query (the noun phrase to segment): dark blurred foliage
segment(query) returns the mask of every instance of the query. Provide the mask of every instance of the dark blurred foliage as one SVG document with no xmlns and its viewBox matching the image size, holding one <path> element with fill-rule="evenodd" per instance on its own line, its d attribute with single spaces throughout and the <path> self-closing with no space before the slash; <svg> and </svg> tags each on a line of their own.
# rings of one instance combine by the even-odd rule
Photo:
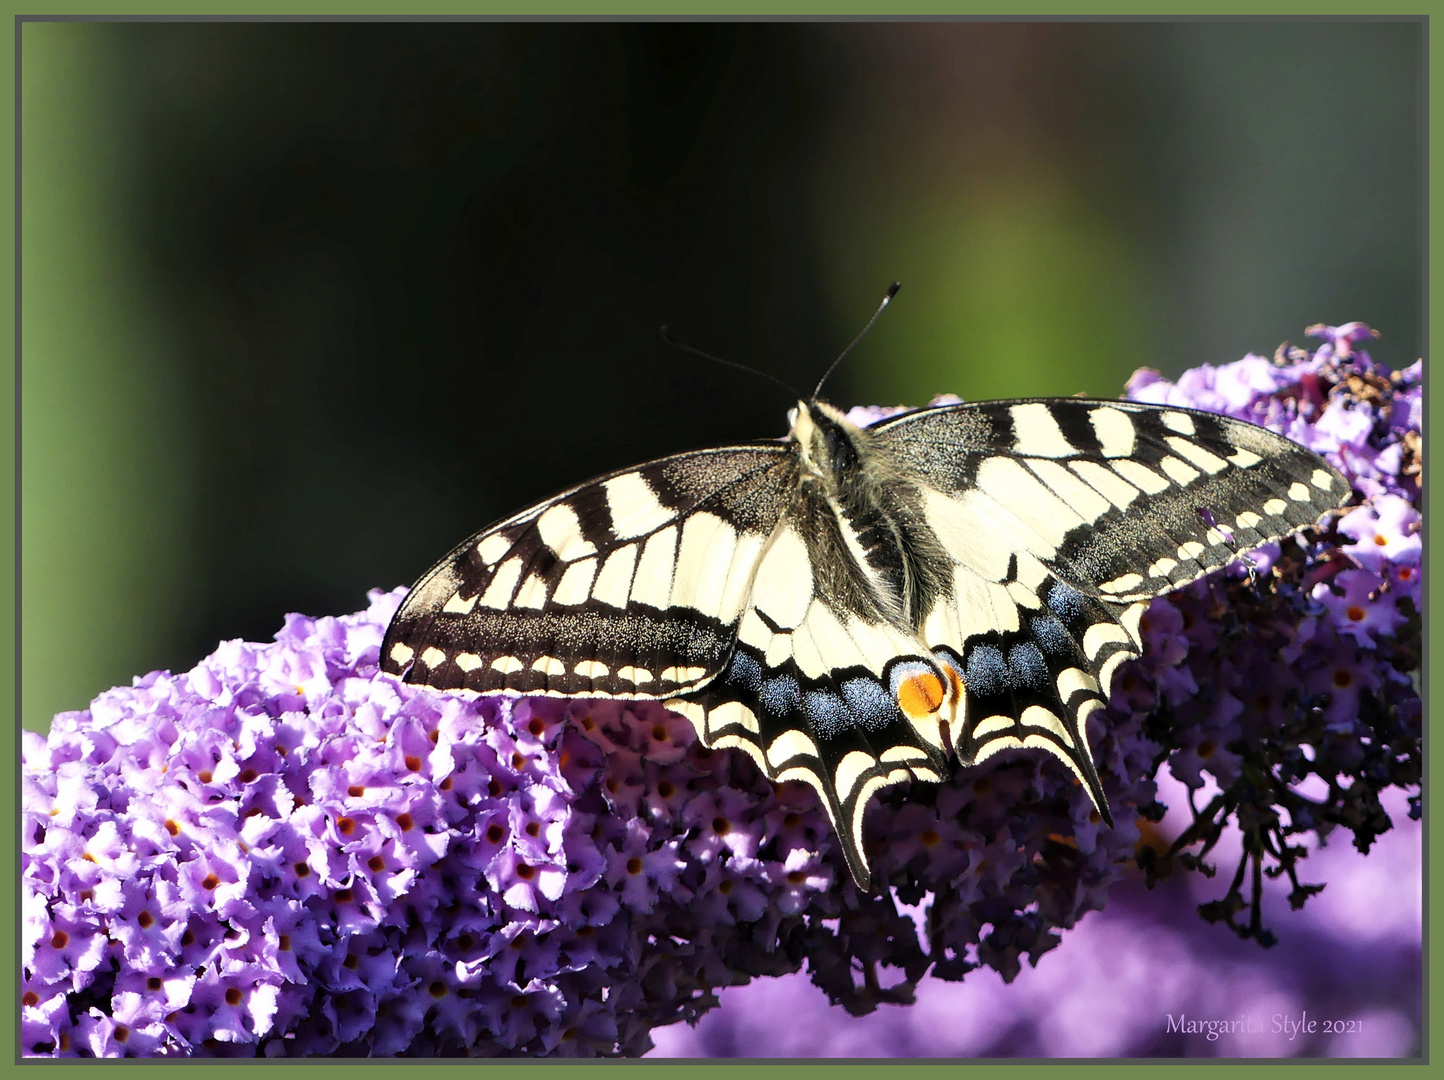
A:
<svg viewBox="0 0 1444 1080">
<path fill-rule="evenodd" d="M 796 70 L 796 29 L 679 25 L 629 27 L 455 25 L 119 28 L 141 71 L 165 70 L 179 49 L 216 52 L 191 63 L 225 65 L 225 74 L 191 110 L 142 99 L 153 156 L 143 214 L 156 276 L 188 324 L 187 392 L 203 414 L 206 616 L 176 663 L 197 657 L 220 636 L 269 637 L 284 610 L 347 611 L 366 586 L 408 582 L 464 535 L 536 498 L 595 473 L 682 448 L 784 434 L 785 391 L 669 349 L 657 332 L 667 322 L 679 338 L 809 386 L 836 350 L 814 289 L 796 174 L 828 79 Z M 162 99 L 189 89 L 175 72 L 146 88 Z"/>
<path fill-rule="evenodd" d="M 409 582 L 463 536 L 535 499 L 597 473 L 677 450 L 784 434 L 788 394 L 769 382 L 677 352 L 658 339 L 664 322 L 682 342 L 759 367 L 805 391 L 862 324 L 893 277 L 906 283 L 897 303 L 827 388 L 837 403 L 1086 390 L 1111 395 L 1140 363 L 1172 369 L 1271 348 L 1310 322 L 1364 319 L 1387 333 L 1378 356 L 1402 367 L 1421 348 L 1421 31 L 1418 24 L 853 24 L 147 24 L 47 27 L 60 60 L 34 78 L 65 79 L 64 34 L 90 35 L 96 100 L 125 127 L 85 168 L 117 170 L 114 226 L 130 239 L 132 281 L 165 326 L 170 364 L 149 373 L 183 404 L 171 451 L 189 464 L 184 588 L 155 611 L 124 610 L 160 628 L 142 654 L 47 663 L 38 647 L 27 680 L 71 679 L 62 708 L 148 667 L 186 668 L 224 637 L 270 638 L 285 611 L 350 612 L 365 588 Z M 26 173 L 27 191 L 44 191 L 50 177 Z"/>
</svg>

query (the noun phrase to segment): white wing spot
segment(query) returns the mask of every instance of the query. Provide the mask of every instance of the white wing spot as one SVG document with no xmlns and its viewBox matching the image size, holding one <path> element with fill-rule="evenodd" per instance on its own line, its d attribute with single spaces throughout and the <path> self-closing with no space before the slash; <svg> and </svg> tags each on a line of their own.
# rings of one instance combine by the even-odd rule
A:
<svg viewBox="0 0 1444 1080">
<path fill-rule="evenodd" d="M 1115 594 L 1125 592 L 1135 588 L 1143 582 L 1142 575 L 1130 572 L 1110 581 L 1102 583 L 1097 587 L 1102 591 Z"/>
<path fill-rule="evenodd" d="M 531 669 L 552 676 L 560 676 L 566 674 L 566 665 L 557 658 L 544 656 L 535 660 L 531 665 Z"/>
<path fill-rule="evenodd" d="M 1199 477 L 1200 473 L 1177 457 L 1169 456 L 1162 459 L 1159 464 L 1166 475 L 1180 486 L 1185 486 Z"/>
<path fill-rule="evenodd" d="M 704 730 L 706 709 L 698 703 L 679 699 L 675 699 L 664 702 L 666 708 L 688 719 L 700 735 Z M 753 748 L 752 753 L 754 757 L 760 757 L 760 753 Z M 744 744 L 743 749 L 747 748 Z"/>
<path fill-rule="evenodd" d="M 755 734 L 760 733 L 760 727 L 754 712 L 739 702 L 725 702 L 710 710 L 707 716 L 708 733 L 733 725 L 738 725 Z"/>
<path fill-rule="evenodd" d="M 491 663 L 491 668 L 503 674 L 510 674 L 525 669 L 525 663 L 513 656 L 502 656 L 494 659 Z"/>
<path fill-rule="evenodd" d="M 764 663 L 770 669 L 778 668 L 794 655 L 792 634 L 770 635 L 765 645 Z M 759 620 L 758 625 L 762 625 Z"/>
<path fill-rule="evenodd" d="M 882 762 L 912 762 L 916 761 L 927 762 L 927 757 L 923 751 L 915 747 L 904 745 L 899 745 L 885 748 L 878 757 Z"/>
<path fill-rule="evenodd" d="M 1020 582 L 1014 581 L 1006 583 L 1005 587 L 1014 604 L 1020 609 L 1035 610 L 1041 609 L 1042 603 L 1035 592 Z"/>
<path fill-rule="evenodd" d="M 512 605 L 519 608 L 540 609 L 545 606 L 549 591 L 547 583 L 540 575 L 533 574 L 529 576 L 518 591 Z"/>
<path fill-rule="evenodd" d="M 1045 736 L 1033 734 L 1029 734 L 1024 737 L 1021 744 L 1023 748 L 1034 748 L 1044 750 L 1069 767 L 1081 783 L 1085 779 L 1079 767 L 1070 756 L 1059 752 L 1054 743 Z"/>
<path fill-rule="evenodd" d="M 778 532 L 763 556 L 753 585 L 754 607 L 764 611 L 776 624 L 784 628 L 799 626 L 806 616 L 812 597 L 813 573 L 805 543 L 793 527 L 784 527 Z"/>
<path fill-rule="evenodd" d="M 820 756 L 817 747 L 811 738 L 802 731 L 794 729 L 783 732 L 766 749 L 766 757 L 769 764 L 774 769 L 779 767 L 788 760 L 800 755 Z"/>
<path fill-rule="evenodd" d="M 1181 545 L 1177 551 L 1181 560 L 1197 560 L 1199 556 L 1203 555 L 1206 549 L 1204 545 L 1196 541 L 1188 541 Z"/>
<path fill-rule="evenodd" d="M 1178 563 L 1176 560 L 1165 557 L 1159 559 L 1148 567 L 1148 575 L 1151 577 L 1166 577 L 1177 567 Z"/>
<path fill-rule="evenodd" d="M 773 778 L 774 782 L 779 784 L 794 780 L 805 782 L 812 786 L 820 793 L 824 788 L 824 782 L 821 776 L 813 769 L 806 765 L 797 765 L 781 771 Z M 765 770 L 760 749 L 754 747 L 752 755 Z M 830 806 L 825 800 L 823 806 L 827 809 L 830 820 L 836 825 L 836 819 Z"/>
<path fill-rule="evenodd" d="M 400 641 L 392 645 L 390 652 L 390 658 L 399 665 L 404 665 L 409 662 L 414 654 L 414 650 Z"/>
<path fill-rule="evenodd" d="M 975 479 L 978 490 L 968 493 L 964 505 L 977 504 L 980 493 L 996 506 L 978 506 L 977 513 L 992 517 L 996 523 L 991 531 L 995 535 L 1011 514 L 1049 546 L 1050 550 L 1040 550 L 1035 543 L 1017 544 L 1045 557 L 1050 557 L 1072 528 L 1085 523 L 1082 516 L 1034 477 L 1015 459 L 991 456 L 979 465 Z M 972 543 L 975 547 L 984 539 L 974 534 Z M 1005 564 L 1012 548 L 1002 553 Z M 986 539 L 997 542 L 997 536 L 985 534 Z"/>
<path fill-rule="evenodd" d="M 1064 703 L 1068 702 L 1074 693 L 1080 690 L 1098 693 L 1100 687 L 1092 675 L 1076 667 L 1069 667 L 1060 672 L 1056 680 L 1059 697 Z"/>
<path fill-rule="evenodd" d="M 1273 516 L 1280 516 L 1287 508 L 1287 503 L 1283 500 L 1277 498 L 1273 498 L 1265 502 L 1264 509 L 1267 513 Z"/>
<path fill-rule="evenodd" d="M 1089 420 L 1099 441 L 1102 452 L 1107 458 L 1123 458 L 1132 454 L 1136 436 L 1133 420 L 1122 410 L 1107 406 L 1100 406 L 1089 411 Z"/>
<path fill-rule="evenodd" d="M 1324 491 L 1330 491 L 1333 485 L 1333 477 L 1328 473 L 1321 469 L 1316 469 L 1311 476 L 1311 483 L 1316 487 Z"/>
<path fill-rule="evenodd" d="M 620 680 L 630 682 L 636 685 L 654 681 L 654 677 L 647 669 L 630 666 L 624 666 L 616 671 L 616 678 Z"/>
<path fill-rule="evenodd" d="M 1291 500 L 1302 502 L 1308 502 L 1312 499 L 1307 487 L 1303 484 L 1295 481 L 1290 487 L 1288 493 Z"/>
<path fill-rule="evenodd" d="M 1263 460 L 1258 454 L 1243 448 L 1236 448 L 1234 453 L 1228 457 L 1228 461 L 1240 468 L 1249 468 Z"/>
<path fill-rule="evenodd" d="M 441 610 L 445 613 L 464 615 L 469 614 L 474 609 L 478 596 L 473 596 L 464 600 L 458 590 L 445 604 Z"/>
<path fill-rule="evenodd" d="M 873 793 L 889 784 L 906 778 L 907 774 L 905 770 L 899 770 L 900 774 L 896 773 L 871 778 L 863 785 L 857 796 L 857 801 L 851 817 L 851 832 L 856 850 L 863 851 L 863 838 L 864 810 Z"/>
<path fill-rule="evenodd" d="M 860 778 L 876 763 L 876 759 L 869 753 L 857 749 L 845 755 L 835 768 L 834 783 L 840 800 L 845 802 L 852 793 Z"/>
<path fill-rule="evenodd" d="M 1013 735 L 995 737 L 981 747 L 972 764 L 976 765 L 986 760 L 1002 750 L 1022 747 L 1026 744 Z M 1031 736 L 1036 741 L 1046 744 L 1046 740 L 1039 736 Z"/>
<path fill-rule="evenodd" d="M 1087 725 L 1088 721 L 1094 713 L 1106 707 L 1104 702 L 1097 699 L 1088 699 L 1081 704 L 1075 719 L 1077 727 L 1086 745 L 1087 739 Z"/>
<path fill-rule="evenodd" d="M 752 587 L 754 573 L 758 565 L 758 557 L 766 540 L 766 535 L 754 533 L 743 533 L 738 535 L 730 563 L 727 570 L 719 604 L 722 622 L 729 621 L 741 612 Z"/>
<path fill-rule="evenodd" d="M 1022 455 L 1054 458 L 1071 456 L 1079 452 L 1063 434 L 1049 406 L 1041 401 L 1011 406 L 1009 410 L 1013 421 L 1015 437 L 1015 449 Z"/>
<path fill-rule="evenodd" d="M 724 571 L 730 567 L 738 539 L 736 530 L 719 516 L 707 512 L 697 512 L 688 517 L 683 526 L 673 577 L 670 601 L 671 607 L 686 606 L 730 624 L 737 611 L 723 610 L 728 574 Z"/>
<path fill-rule="evenodd" d="M 1250 511 L 1244 511 L 1238 515 L 1236 522 L 1239 528 L 1244 529 L 1251 529 L 1257 526 L 1262 520 L 1259 515 Z"/>
<path fill-rule="evenodd" d="M 1037 559 L 1027 552 L 1017 552 L 1016 579 L 1036 592 L 1043 583 L 1051 577 L 1050 571 Z"/>
<path fill-rule="evenodd" d="M 609 673 L 609 668 L 606 664 L 593 660 L 585 660 L 575 664 L 574 673 L 584 678 L 594 679 L 605 678 Z"/>
<path fill-rule="evenodd" d="M 1052 556 L 1057 548 L 1033 543 L 1027 531 L 1009 520 L 1010 515 L 998 507 L 996 501 L 977 492 L 970 492 L 960 501 L 933 487 L 925 485 L 922 489 L 924 513 L 928 524 L 953 560 L 974 575 L 996 582 L 1006 575 L 1011 555 L 1016 551 L 1032 548 L 1044 557 Z"/>
<path fill-rule="evenodd" d="M 690 683 L 702 678 L 707 674 L 707 669 L 703 667 L 689 666 L 674 666 L 662 670 L 659 676 L 661 681 L 682 684 Z"/>
<path fill-rule="evenodd" d="M 1017 722 L 1014 718 L 1003 715 L 993 715 L 979 722 L 972 731 L 972 737 L 976 739 L 984 737 L 998 731 L 1013 730 Z"/>
<path fill-rule="evenodd" d="M 482 606 L 497 609 L 503 609 L 507 607 L 521 575 L 523 565 L 520 557 L 512 557 L 502 564 L 496 571 L 491 581 L 479 601 Z"/>
<path fill-rule="evenodd" d="M 558 584 L 552 599 L 553 604 L 571 606 L 580 605 L 588 599 L 592 583 L 599 565 L 594 557 L 574 562 L 567 568 Z"/>
<path fill-rule="evenodd" d="M 1024 711 L 1021 718 L 1025 727 L 1041 728 L 1050 732 L 1070 748 L 1074 747 L 1073 739 L 1059 718 L 1051 711 L 1042 706 L 1036 705 L 1030 705 Z"/>
<path fill-rule="evenodd" d="M 547 508 L 537 519 L 536 526 L 543 542 L 564 562 L 596 554 L 596 547 L 583 537 L 579 518 L 574 509 L 565 502 L 559 502 Z"/>
<path fill-rule="evenodd" d="M 1226 461 L 1220 458 L 1198 444 L 1177 436 L 1169 436 L 1165 441 L 1179 456 L 1211 475 L 1216 474 L 1227 467 Z"/>
<path fill-rule="evenodd" d="M 592 597 L 600 603 L 619 608 L 626 608 L 638 549 L 638 545 L 629 545 L 612 552 L 607 558 L 592 589 Z"/>
<path fill-rule="evenodd" d="M 631 591 L 631 602 L 661 609 L 668 607 L 671 593 L 677 538 L 677 528 L 669 527 L 655 534 L 647 540 L 638 563 Z"/>
<path fill-rule="evenodd" d="M 944 602 L 953 612 L 957 620 L 958 636 L 945 639 L 962 642 L 977 634 L 985 634 L 995 631 L 1010 633 L 1019 630 L 1017 605 L 1004 586 L 986 581 L 966 566 L 959 565 L 954 568 L 952 597 Z"/>
<path fill-rule="evenodd" d="M 1095 521 L 1104 515 L 1111 507 L 1111 502 L 1063 466 L 1051 460 L 1029 459 L 1026 463 L 1031 471 L 1050 489 L 1086 520 Z"/>
<path fill-rule="evenodd" d="M 1110 691 L 1113 677 L 1118 667 L 1134 658 L 1127 652 L 1121 651 L 1115 653 L 1106 660 L 1100 668 L 1099 681 L 1104 690 L 1105 695 Z"/>
<path fill-rule="evenodd" d="M 427 648 L 421 653 L 420 660 L 422 664 L 433 669 L 438 667 L 447 660 L 446 653 L 440 649 L 433 646 Z"/>
<path fill-rule="evenodd" d="M 478 669 L 483 666 L 483 661 L 481 657 L 475 653 L 461 652 L 455 658 L 455 663 L 458 668 L 467 673 Z"/>
<path fill-rule="evenodd" d="M 480 540 L 476 547 L 477 553 L 484 563 L 490 566 L 498 562 L 510 552 L 513 546 L 512 541 L 499 533 L 493 533 Z"/>
<path fill-rule="evenodd" d="M 1091 625 L 1084 634 L 1083 645 L 1086 656 L 1092 661 L 1106 644 L 1115 642 L 1123 644 L 1128 644 L 1128 635 L 1122 626 L 1104 622 Z"/>
<path fill-rule="evenodd" d="M 1128 481 L 1150 495 L 1156 495 L 1168 489 L 1170 485 L 1167 480 L 1140 463 L 1132 459 L 1119 459 L 1110 462 L 1112 468 Z"/>
<path fill-rule="evenodd" d="M 1169 410 L 1165 410 L 1161 415 L 1162 422 L 1170 429 L 1187 436 L 1192 436 L 1196 434 L 1196 429 L 1192 417 L 1185 413 Z"/>
<path fill-rule="evenodd" d="M 653 489 L 639 473 L 633 472 L 614 477 L 602 482 L 612 520 L 612 531 L 619 540 L 642 536 L 655 531 L 672 521 L 676 515 L 659 501 Z"/>
<path fill-rule="evenodd" d="M 1138 602 L 1133 604 L 1124 611 L 1120 617 L 1120 623 L 1131 639 L 1134 645 L 1141 647 L 1141 639 L 1140 628 L 1142 618 L 1147 608 L 1146 602 Z"/>
<path fill-rule="evenodd" d="M 1068 462 L 1069 468 L 1118 508 L 1125 509 L 1140 495 L 1140 489 L 1125 481 L 1113 471 L 1095 462 L 1079 459 Z"/>
</svg>

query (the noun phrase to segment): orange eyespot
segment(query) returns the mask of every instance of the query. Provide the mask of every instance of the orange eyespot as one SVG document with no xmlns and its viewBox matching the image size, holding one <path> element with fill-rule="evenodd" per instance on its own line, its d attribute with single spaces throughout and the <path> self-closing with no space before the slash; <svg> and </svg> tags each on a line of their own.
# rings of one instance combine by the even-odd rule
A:
<svg viewBox="0 0 1444 1080">
<path fill-rule="evenodd" d="M 944 700 L 944 690 L 941 680 L 932 671 L 924 671 L 905 679 L 898 687 L 898 703 L 903 712 L 911 718 L 919 719 L 932 714 L 939 708 Z"/>
</svg>

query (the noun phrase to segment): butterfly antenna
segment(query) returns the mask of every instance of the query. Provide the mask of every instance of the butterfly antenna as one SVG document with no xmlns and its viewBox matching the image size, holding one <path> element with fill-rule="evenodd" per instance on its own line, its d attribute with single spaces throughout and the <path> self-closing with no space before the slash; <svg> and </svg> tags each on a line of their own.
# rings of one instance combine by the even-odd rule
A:
<svg viewBox="0 0 1444 1080">
<path fill-rule="evenodd" d="M 673 347 L 719 364 L 751 373 L 773 382 L 787 390 L 795 399 L 801 397 L 797 390 L 782 380 L 769 373 L 738 362 L 727 360 L 708 353 L 679 341 L 671 336 L 668 326 L 664 324 L 660 329 L 660 335 L 663 341 Z"/>
<path fill-rule="evenodd" d="M 878 308 L 858 335 L 842 352 L 827 370 L 819 381 L 811 399 L 815 401 L 820 393 L 822 386 L 841 362 L 863 338 L 882 314 L 901 287 L 901 283 L 895 281 L 888 289 Z"/>
</svg>

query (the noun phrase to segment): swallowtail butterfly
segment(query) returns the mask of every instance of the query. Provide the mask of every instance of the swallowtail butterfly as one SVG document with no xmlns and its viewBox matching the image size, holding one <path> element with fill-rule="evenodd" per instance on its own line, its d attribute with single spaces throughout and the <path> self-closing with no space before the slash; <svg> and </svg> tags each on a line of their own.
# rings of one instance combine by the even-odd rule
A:
<svg viewBox="0 0 1444 1080">
<path fill-rule="evenodd" d="M 1314 524 L 1350 496 L 1348 482 L 1317 455 L 1260 427 L 1214 414 L 1113 400 L 1034 399 L 931 406 L 860 427 L 816 396 L 793 409 L 788 439 L 677 454 L 589 481 L 493 525 L 454 548 L 418 581 L 393 618 L 382 647 L 381 666 L 415 684 L 480 692 L 660 700 L 692 721 L 706 746 L 740 748 L 775 780 L 801 779 L 820 793 L 857 884 L 871 884 L 861 836 L 865 806 L 878 789 L 910 779 L 933 781 L 1008 748 L 1035 748 L 1054 755 L 1081 780 L 1105 820 L 1112 820 L 1088 742 L 1088 719 L 1105 705 L 1115 671 L 1141 651 L 1139 622 L 1147 601 L 1228 563 L 1249 549 Z"/>
</svg>

